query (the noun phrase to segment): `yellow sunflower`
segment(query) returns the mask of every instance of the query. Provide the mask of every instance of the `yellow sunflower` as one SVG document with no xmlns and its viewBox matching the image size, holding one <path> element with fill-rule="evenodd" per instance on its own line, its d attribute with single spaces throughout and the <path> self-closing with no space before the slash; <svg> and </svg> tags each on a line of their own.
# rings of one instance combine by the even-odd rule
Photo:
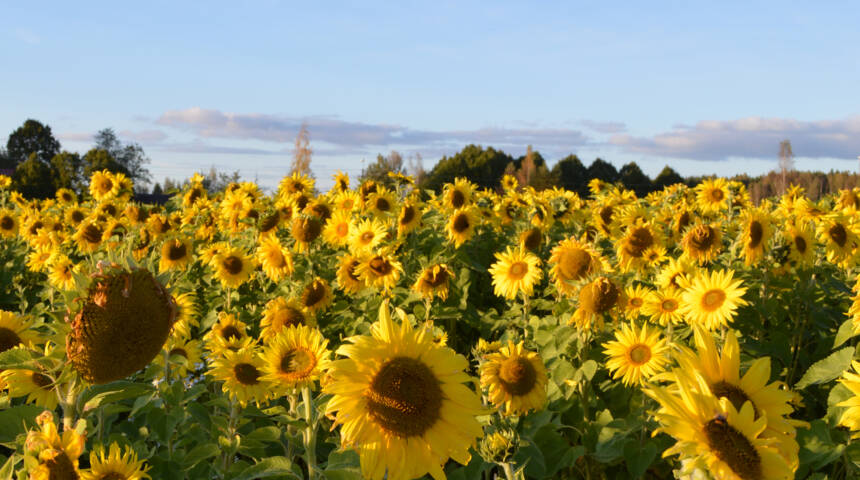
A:
<svg viewBox="0 0 860 480">
<path fill-rule="evenodd" d="M 383 251 L 368 255 L 363 259 L 355 269 L 355 273 L 367 286 L 389 290 L 395 286 L 399 279 L 403 271 L 402 264 L 393 256 Z"/>
<path fill-rule="evenodd" d="M 682 257 L 680 258 L 670 259 L 668 264 L 663 267 L 657 274 L 655 278 L 656 285 L 661 288 L 685 288 L 689 282 L 688 278 L 694 275 L 697 269 L 694 265 Z"/>
<path fill-rule="evenodd" d="M 293 172 L 290 176 L 286 176 L 280 181 L 278 194 L 281 196 L 291 196 L 295 194 L 309 194 L 313 192 L 314 188 L 314 179 L 299 172 Z"/>
<path fill-rule="evenodd" d="M 635 320 L 640 316 L 642 308 L 649 297 L 654 291 L 643 285 L 630 285 L 625 288 L 625 292 L 627 300 L 624 310 L 624 316 L 629 320 Z"/>
<path fill-rule="evenodd" d="M 263 379 L 272 385 L 272 391 L 274 396 L 286 395 L 308 385 L 313 390 L 315 382 L 328 370 L 331 352 L 327 348 L 328 342 L 318 329 L 302 325 L 291 325 L 272 337 L 263 353 L 265 364 L 263 368 Z"/>
<path fill-rule="evenodd" d="M 604 317 L 624 308 L 626 301 L 624 290 L 620 288 L 606 276 L 600 276 L 582 287 L 578 295 L 578 306 L 568 323 L 577 325 L 580 329 L 589 330 L 595 323 L 598 329 L 602 329 L 604 324 Z"/>
<path fill-rule="evenodd" d="M 296 252 L 300 253 L 308 251 L 311 243 L 319 237 L 322 232 L 322 223 L 317 217 L 303 215 L 293 218 L 291 229 L 291 234 L 295 241 L 294 248 Z"/>
<path fill-rule="evenodd" d="M 333 302 L 333 294 L 327 281 L 321 278 L 316 278 L 311 282 L 305 286 L 300 297 L 300 302 L 304 309 L 312 315 L 324 310 Z"/>
<path fill-rule="evenodd" d="M 838 213 L 834 213 L 821 219 L 818 225 L 818 238 L 825 246 L 826 256 L 828 261 L 844 268 L 849 268 L 856 263 L 856 248 L 858 244 L 858 236 L 855 224 L 848 217 Z"/>
<path fill-rule="evenodd" d="M 192 248 L 191 243 L 188 239 L 180 238 L 173 238 L 165 241 L 162 246 L 161 251 L 161 257 L 159 263 L 159 272 L 164 272 L 168 270 L 184 270 L 191 261 L 192 253 Z"/>
<path fill-rule="evenodd" d="M 628 227 L 625 235 L 621 240 L 617 242 L 616 251 L 619 266 L 622 271 L 640 270 L 644 267 L 652 265 L 651 261 L 646 254 L 662 246 L 662 241 L 656 229 L 646 222 L 637 221 Z"/>
<path fill-rule="evenodd" d="M 214 257 L 213 262 L 215 272 L 215 276 L 221 283 L 224 288 L 237 288 L 248 280 L 255 266 L 252 258 L 247 255 L 244 251 L 236 247 L 227 247 L 225 250 Z"/>
<path fill-rule="evenodd" d="M 493 278 L 494 294 L 510 299 L 514 299 L 521 292 L 528 296 L 532 296 L 534 287 L 543 277 L 543 273 L 540 267 L 540 259 L 535 255 L 518 248 L 508 247 L 505 252 L 499 252 L 495 254 L 496 262 L 490 266 L 489 271 Z"/>
<path fill-rule="evenodd" d="M 79 477 L 78 462 L 78 457 L 84 452 L 86 437 L 72 428 L 65 428 L 61 437 L 54 420 L 53 412 L 45 411 L 35 418 L 40 429 L 28 432 L 26 440 L 26 454 L 24 460 L 24 465 L 29 471 L 31 480 L 75 479 Z"/>
<path fill-rule="evenodd" d="M 65 255 L 55 251 L 48 260 L 48 279 L 50 284 L 57 289 L 66 290 L 75 290 L 75 284 L 74 273 L 79 271 L 80 264 L 76 265 L 72 263 L 70 259 Z"/>
<path fill-rule="evenodd" d="M 368 195 L 365 204 L 365 210 L 375 217 L 383 217 L 395 213 L 398 209 L 397 199 L 393 192 L 384 187 L 378 186 L 376 191 Z"/>
<path fill-rule="evenodd" d="M 419 293 L 423 298 L 430 299 L 438 297 L 444 301 L 448 296 L 450 279 L 456 277 L 446 264 L 437 264 L 428 267 L 423 270 L 415 283 L 412 287 L 414 291 Z"/>
<path fill-rule="evenodd" d="M 682 293 L 679 289 L 669 287 L 652 292 L 646 300 L 641 310 L 642 314 L 650 318 L 650 320 L 664 326 L 671 324 L 681 323 L 683 319 L 680 308 L 681 307 Z"/>
<path fill-rule="evenodd" d="M 251 340 L 247 333 L 247 324 L 237 319 L 235 315 L 224 312 L 218 312 L 218 320 L 203 337 L 207 350 L 217 355 L 219 355 L 227 350 L 237 350 L 243 347 Z"/>
<path fill-rule="evenodd" d="M 270 280 L 277 282 L 286 276 L 289 276 L 293 270 L 293 260 L 289 250 L 283 247 L 277 237 L 272 236 L 262 240 L 257 250 L 256 256 L 258 263 L 262 266 L 262 270 Z"/>
<path fill-rule="evenodd" d="M 0 209 L 0 237 L 13 238 L 17 235 L 18 229 L 18 222 L 17 217 L 13 211 L 8 209 Z"/>
<path fill-rule="evenodd" d="M 136 452 L 126 445 L 124 454 L 118 444 L 114 442 L 110 446 L 107 455 L 102 445 L 90 453 L 90 469 L 81 472 L 81 480 L 139 480 L 152 478 L 146 473 L 149 468 L 143 460 L 139 460 Z"/>
<path fill-rule="evenodd" d="M 485 414 L 479 396 L 463 384 L 472 380 L 467 373 L 468 361 L 452 349 L 435 344 L 427 328 L 413 329 L 408 320 L 397 326 L 391 319 L 387 302 L 382 303 L 378 322 L 371 327 L 371 336 L 352 337 L 336 351 L 345 358 L 332 362 L 329 373 L 330 379 L 322 389 L 333 396 L 326 406 L 326 414 L 333 416 L 335 425 L 341 424 L 341 446 L 355 448 L 359 454 L 363 478 L 374 480 L 418 478 L 428 473 L 435 478 L 444 478 L 443 466 L 450 458 L 464 465 L 470 461 L 469 450 L 484 433 L 475 416 Z"/>
<path fill-rule="evenodd" d="M 544 233 L 539 227 L 533 227 L 520 233 L 519 238 L 519 246 L 524 250 L 531 252 L 535 252 L 542 245 Z"/>
<path fill-rule="evenodd" d="M 59 203 L 64 204 L 72 204 L 77 202 L 77 196 L 74 192 L 67 188 L 60 188 L 55 192 L 55 197 Z"/>
<path fill-rule="evenodd" d="M 443 193 L 443 205 L 446 209 L 455 210 L 465 207 L 471 204 L 474 187 L 467 179 L 457 177 L 453 184 L 449 183 L 445 185 Z"/>
<path fill-rule="evenodd" d="M 224 351 L 222 356 L 217 357 L 212 363 L 212 367 L 208 374 L 216 380 L 224 382 L 222 387 L 224 393 L 237 400 L 242 407 L 253 401 L 258 405 L 267 403 L 273 386 L 263 377 L 264 361 L 253 344 L 249 344 L 236 351 L 228 350 Z"/>
<path fill-rule="evenodd" d="M 397 222 L 397 230 L 398 236 L 402 236 L 406 235 L 415 229 L 421 224 L 422 212 L 420 203 L 414 200 L 407 200 L 401 207 Z"/>
<path fill-rule="evenodd" d="M 332 192 L 340 192 L 349 191 L 350 178 L 347 174 L 339 170 L 333 175 L 334 183 L 332 187 Z"/>
<path fill-rule="evenodd" d="M 480 365 L 480 378 L 481 386 L 488 389 L 488 400 L 506 415 L 523 415 L 532 410 L 541 410 L 546 401 L 547 371 L 538 353 L 525 349 L 522 342 L 515 344 L 509 340 L 507 345 L 502 347 L 495 353 L 488 355 Z"/>
<path fill-rule="evenodd" d="M 697 323 L 712 331 L 728 324 L 733 317 L 737 308 L 748 304 L 742 297 L 747 289 L 741 286 L 742 280 L 734 281 L 732 270 L 723 270 L 721 271 L 701 272 L 693 279 L 683 295 L 681 305 L 681 312 L 692 325 Z"/>
<path fill-rule="evenodd" d="M 608 261 L 587 243 L 578 241 L 572 237 L 560 242 L 552 251 L 549 261 L 550 265 L 550 274 L 559 293 L 565 296 L 573 296 L 577 291 L 574 282 L 585 279 L 594 274 L 612 270 Z"/>
<path fill-rule="evenodd" d="M 743 246 L 744 257 L 746 266 L 753 265 L 759 262 L 763 257 L 769 241 L 773 233 L 770 216 L 760 209 L 747 209 L 741 220 L 743 227 L 743 231 L 740 240 Z"/>
<path fill-rule="evenodd" d="M 93 252 L 101 245 L 104 233 L 104 230 L 100 224 L 94 220 L 89 219 L 78 225 L 77 229 L 72 238 L 76 243 L 79 251 L 84 254 Z"/>
<path fill-rule="evenodd" d="M 203 363 L 200 341 L 181 336 L 175 332 L 169 337 L 164 349 L 170 363 L 170 370 L 171 378 L 185 378 L 189 371 L 194 369 L 199 364 Z M 165 354 L 155 356 L 152 363 L 161 367 L 158 377 L 163 378 Z"/>
<path fill-rule="evenodd" d="M 268 343 L 273 338 L 286 328 L 288 327 L 315 323 L 312 318 L 306 318 L 301 305 L 298 300 L 294 299 L 287 300 L 282 297 L 277 297 L 266 303 L 263 312 L 263 317 L 260 323 L 261 331 L 261 338 L 264 343 Z"/>
<path fill-rule="evenodd" d="M 815 261 L 815 241 L 812 229 L 808 221 L 795 221 L 786 225 L 783 236 L 789 248 L 789 259 L 794 261 L 798 266 L 812 266 Z"/>
<path fill-rule="evenodd" d="M 696 199 L 699 209 L 704 213 L 717 213 L 727 209 L 729 206 L 728 202 L 729 190 L 727 181 L 723 178 L 703 180 L 700 184 L 696 186 Z"/>
<path fill-rule="evenodd" d="M 11 369 L 0 372 L 0 383 L 5 383 L 9 397 L 13 398 L 27 396 L 26 403 L 33 403 L 39 406 L 52 410 L 56 408 L 58 404 L 58 399 L 54 388 L 56 380 L 46 374 L 30 370 L 19 370 Z"/>
<path fill-rule="evenodd" d="M 357 268 L 361 263 L 358 258 L 350 254 L 344 254 L 339 258 L 338 265 L 338 269 L 336 275 L 338 287 L 346 293 L 351 294 L 357 293 L 366 287 L 365 282 L 360 277 L 357 272 Z"/>
<path fill-rule="evenodd" d="M 387 232 L 387 227 L 382 221 L 375 219 L 367 219 L 359 222 L 351 232 L 349 242 L 350 251 L 358 255 L 376 248 L 386 238 Z"/>
<path fill-rule="evenodd" d="M 837 405 L 841 407 L 847 407 L 840 417 L 839 424 L 848 428 L 852 431 L 852 438 L 856 438 L 860 429 L 860 375 L 857 374 L 860 372 L 860 362 L 856 361 L 852 361 L 852 368 L 845 371 L 839 380 L 839 382 L 851 391 L 852 396 Z"/>
<path fill-rule="evenodd" d="M 621 329 L 615 331 L 615 340 L 603 344 L 604 354 L 609 357 L 606 364 L 615 379 L 621 378 L 624 385 L 642 385 L 655 375 L 663 371 L 670 360 L 670 348 L 665 338 L 661 338 L 661 333 L 659 329 L 655 329 L 649 332 L 646 324 L 640 328 L 634 323 L 621 325 Z"/>
<path fill-rule="evenodd" d="M 474 234 L 478 219 L 475 213 L 474 209 L 468 207 L 453 211 L 447 223 L 446 228 L 448 239 L 454 244 L 455 248 L 459 248 L 464 243 L 470 239 Z"/>
<path fill-rule="evenodd" d="M 698 224 L 687 229 L 686 233 L 682 239 L 683 255 L 685 259 L 698 262 L 700 264 L 704 264 L 715 259 L 718 254 L 722 249 L 722 232 L 717 224 Z"/>
<path fill-rule="evenodd" d="M 90 179 L 89 190 L 92 197 L 98 202 L 100 202 L 114 198 L 120 193 L 121 185 L 116 176 L 107 170 L 94 172 Z"/>
<path fill-rule="evenodd" d="M 20 345 L 27 347 L 32 347 L 39 337 L 38 332 L 31 328 L 33 321 L 28 317 L 24 316 L 20 316 L 10 311 L 0 310 L 0 353 Z"/>
<path fill-rule="evenodd" d="M 353 228 L 350 211 L 338 210 L 329 218 L 322 232 L 323 240 L 331 246 L 335 248 L 349 245 L 351 232 Z"/>
</svg>

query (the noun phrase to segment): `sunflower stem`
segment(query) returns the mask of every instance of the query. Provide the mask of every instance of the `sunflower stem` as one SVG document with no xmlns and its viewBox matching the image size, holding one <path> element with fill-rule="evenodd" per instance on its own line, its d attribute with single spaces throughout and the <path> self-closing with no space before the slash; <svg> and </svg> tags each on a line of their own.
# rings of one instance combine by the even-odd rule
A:
<svg viewBox="0 0 860 480">
<path fill-rule="evenodd" d="M 232 445 L 236 435 L 236 424 L 238 420 L 240 411 L 239 403 L 231 398 L 231 409 L 228 424 L 228 436 Z M 224 451 L 224 455 L 222 459 L 222 470 L 225 478 L 226 478 L 228 469 L 233 462 L 235 451 L 232 447 Z"/>
<path fill-rule="evenodd" d="M 74 413 L 77 397 L 77 393 L 75 387 L 74 382 L 71 382 L 68 387 L 65 397 L 61 399 L 61 404 L 63 415 L 63 431 L 71 430 L 74 426 L 75 419 L 74 418 Z"/>
<path fill-rule="evenodd" d="M 522 297 L 523 295 L 523 334 L 526 339 L 528 336 L 528 324 L 530 309 L 530 296 L 523 292 Z"/>
<path fill-rule="evenodd" d="M 501 465 L 505 475 L 506 479 L 507 480 L 514 480 L 517 478 L 516 477 L 514 473 L 512 465 L 508 462 L 502 462 Z"/>
<path fill-rule="evenodd" d="M 315 479 L 316 459 L 315 445 L 316 443 L 316 423 L 313 417 L 313 398 L 309 386 L 305 385 L 302 389 L 302 393 L 305 417 L 307 425 L 304 436 L 307 466 L 308 466 L 308 479 L 311 480 Z"/>
</svg>

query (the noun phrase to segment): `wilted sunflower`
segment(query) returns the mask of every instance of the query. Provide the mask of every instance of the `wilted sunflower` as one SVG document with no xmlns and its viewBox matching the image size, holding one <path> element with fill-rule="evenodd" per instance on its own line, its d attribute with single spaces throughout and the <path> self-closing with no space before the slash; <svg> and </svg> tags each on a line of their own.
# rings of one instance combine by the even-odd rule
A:
<svg viewBox="0 0 860 480">
<path fill-rule="evenodd" d="M 292 222 L 291 234 L 295 241 L 294 250 L 299 253 L 308 251 L 310 244 L 319 237 L 322 232 L 322 224 L 320 220 L 313 216 L 308 216 L 302 215 L 294 218 Z"/>
<path fill-rule="evenodd" d="M 683 318 L 680 309 L 681 305 L 682 293 L 678 288 L 668 287 L 652 292 L 646 300 L 641 310 L 643 315 L 649 317 L 652 322 L 655 322 L 663 326 L 682 322 Z"/>
<path fill-rule="evenodd" d="M 109 446 L 109 451 L 106 456 L 103 446 L 99 446 L 90 455 L 90 469 L 81 472 L 81 480 L 135 480 L 150 479 L 151 477 L 146 473 L 149 469 L 143 460 L 139 460 L 136 452 L 127 445 L 123 454 L 118 444 L 114 442 Z"/>
<path fill-rule="evenodd" d="M 812 266 L 815 260 L 815 242 L 812 229 L 809 222 L 805 221 L 796 221 L 786 225 L 783 235 L 789 248 L 789 259 L 801 266 Z"/>
<path fill-rule="evenodd" d="M 643 285 L 630 285 L 625 288 L 625 292 L 627 300 L 624 310 L 624 316 L 630 320 L 636 320 L 641 314 L 641 310 L 650 295 L 652 294 L 653 290 Z"/>
<path fill-rule="evenodd" d="M 192 253 L 191 243 L 188 239 L 182 238 L 173 238 L 164 241 L 161 250 L 161 257 L 159 263 L 159 272 L 164 272 L 168 270 L 184 270 L 191 261 Z"/>
<path fill-rule="evenodd" d="M 609 264 L 599 253 L 586 243 L 578 241 L 572 237 L 562 241 L 553 249 L 549 262 L 551 266 L 550 273 L 560 294 L 567 296 L 575 295 L 577 289 L 573 282 L 586 279 L 590 275 L 612 270 Z"/>
<path fill-rule="evenodd" d="M 712 331 L 728 324 L 734 315 L 737 307 L 748 304 L 742 297 L 747 289 L 741 286 L 742 281 L 733 279 L 734 271 L 730 270 L 721 270 L 723 271 L 701 272 L 692 279 L 689 286 L 683 295 L 681 305 L 681 312 L 692 325 L 697 323 Z"/>
<path fill-rule="evenodd" d="M 286 299 L 282 297 L 277 297 L 266 303 L 263 312 L 263 317 L 260 323 L 261 331 L 261 338 L 263 343 L 267 343 L 274 337 L 286 328 L 293 326 L 304 325 L 307 323 L 314 323 L 312 318 L 306 318 L 302 310 L 302 305 L 295 299 Z"/>
<path fill-rule="evenodd" d="M 30 474 L 30 480 L 52 480 L 56 479 L 69 480 L 77 479 L 79 475 L 78 466 L 78 458 L 84 451 L 86 440 L 85 436 L 70 428 L 64 429 L 61 438 L 54 420 L 53 412 L 45 411 L 35 418 L 40 429 L 28 432 L 26 440 L 26 454 L 24 460 L 24 464 Z"/>
<path fill-rule="evenodd" d="M 717 224 L 698 224 L 688 229 L 682 240 L 683 254 L 685 258 L 703 264 L 711 261 L 715 258 L 722 248 L 722 232 Z"/>
<path fill-rule="evenodd" d="M 255 266 L 252 258 L 247 255 L 244 251 L 236 247 L 227 247 L 224 251 L 213 258 L 213 263 L 215 271 L 215 276 L 221 283 L 224 288 L 237 288 L 248 280 Z"/>
<path fill-rule="evenodd" d="M 349 242 L 350 251 L 356 254 L 360 254 L 372 250 L 384 240 L 387 234 L 387 228 L 385 224 L 379 220 L 375 219 L 367 219 L 359 222 L 351 232 Z"/>
<path fill-rule="evenodd" d="M 327 308 L 331 303 L 333 299 L 333 295 L 331 289 L 325 279 L 317 278 L 304 287 L 300 299 L 300 303 L 306 311 L 313 315 Z"/>
<path fill-rule="evenodd" d="M 841 214 L 831 214 L 826 217 L 821 219 L 818 225 L 818 239 L 825 245 L 827 260 L 832 263 L 844 268 L 849 268 L 856 264 L 857 257 L 855 252 L 858 244 L 858 236 L 855 225 L 848 217 Z"/>
<path fill-rule="evenodd" d="M 161 351 L 176 318 L 176 307 L 172 296 L 149 271 L 142 269 L 128 271 L 115 267 L 109 267 L 109 271 L 95 275 L 79 310 L 73 317 L 66 344 L 66 353 L 73 366 L 87 382 L 101 384 L 124 378 L 145 367 Z"/>
<path fill-rule="evenodd" d="M 649 332 L 646 324 L 640 328 L 634 323 L 621 325 L 621 329 L 615 331 L 615 340 L 603 344 L 604 354 L 609 357 L 606 364 L 615 379 L 621 378 L 624 385 L 639 385 L 643 384 L 654 375 L 663 371 L 670 360 L 669 354 L 670 348 L 665 339 L 661 337 L 660 329 L 654 329 Z"/>
<path fill-rule="evenodd" d="M 505 252 L 499 252 L 495 254 L 496 262 L 488 269 L 493 278 L 494 294 L 513 300 L 521 292 L 528 296 L 532 296 L 534 287 L 543 277 L 543 273 L 540 267 L 540 259 L 535 255 L 518 248 L 508 247 Z"/>
<path fill-rule="evenodd" d="M 351 231 L 353 229 L 351 215 L 348 211 L 338 210 L 328 220 L 322 232 L 323 240 L 331 246 L 335 248 L 348 245 L 349 243 Z"/>
<path fill-rule="evenodd" d="M 256 254 L 258 263 L 262 266 L 262 270 L 270 280 L 277 282 L 286 276 L 290 275 L 293 270 L 293 260 L 289 250 L 283 247 L 277 237 L 272 236 L 264 239 L 261 241 Z"/>
<path fill-rule="evenodd" d="M 237 351 L 227 350 L 212 362 L 212 367 L 208 374 L 216 380 L 224 382 L 222 388 L 226 394 L 235 399 L 244 407 L 250 402 L 254 402 L 258 405 L 266 403 L 270 397 L 272 385 L 263 378 L 264 361 L 253 344 L 244 346 Z"/>
<path fill-rule="evenodd" d="M 259 235 L 261 239 L 263 238 L 275 236 L 277 233 L 283 217 L 280 211 L 276 210 L 266 215 L 259 218 Z"/>
<path fill-rule="evenodd" d="M 341 433 L 342 446 L 353 448 L 359 452 L 362 476 L 373 480 L 418 478 L 428 473 L 435 478 L 444 478 L 443 465 L 451 458 L 464 465 L 470 461 L 469 450 L 484 433 L 475 417 L 484 413 L 479 396 L 462 383 L 472 380 L 467 373 L 468 361 L 450 348 L 436 345 L 426 328 L 413 329 L 408 320 L 397 326 L 391 319 L 387 302 L 382 303 L 378 322 L 371 327 L 371 336 L 352 337 L 336 351 L 345 358 L 332 362 L 329 372 L 330 380 L 322 389 L 333 396 L 326 406 L 326 415 L 333 415 L 335 425 L 342 424 Z"/>
<path fill-rule="evenodd" d="M 745 403 L 739 411 L 728 398 L 720 398 L 691 391 L 692 385 L 679 382 L 677 393 L 662 387 L 651 386 L 643 390 L 662 406 L 655 416 L 660 424 L 657 432 L 665 432 L 676 439 L 676 444 L 664 452 L 665 456 L 680 455 L 683 466 L 690 468 L 705 466 L 713 478 L 739 480 L 772 480 L 793 478 L 793 470 L 774 445 L 772 440 L 761 435 L 767 425 L 767 419 L 763 415 L 757 418 L 752 403 Z M 682 471 L 681 475 L 690 475 L 691 471 Z M 684 465 L 683 460 L 696 460 Z"/>
<path fill-rule="evenodd" d="M 383 251 L 368 255 L 356 267 L 355 272 L 367 286 L 389 290 L 395 286 L 403 271 L 402 264 L 391 254 Z"/>
<path fill-rule="evenodd" d="M 569 320 L 569 324 L 576 324 L 580 329 L 590 330 L 594 322 L 599 330 L 604 324 L 604 317 L 614 311 L 621 311 L 626 304 L 625 292 L 617 286 L 607 276 L 600 276 L 581 288 L 578 297 L 578 307 Z"/>
<path fill-rule="evenodd" d="M 509 340 L 507 345 L 500 348 L 498 352 L 488 355 L 480 365 L 480 380 L 482 388 L 488 388 L 488 398 L 491 403 L 502 410 L 504 415 L 523 415 L 532 410 L 538 410 L 542 409 L 546 401 L 547 371 L 538 353 L 526 350 L 522 342 L 515 344 Z"/>
<path fill-rule="evenodd" d="M 447 223 L 446 228 L 448 239 L 454 244 L 455 248 L 459 248 L 464 243 L 470 239 L 474 234 L 478 220 L 473 208 L 464 208 L 453 211 Z"/>
<path fill-rule="evenodd" d="M 444 301 L 448 296 L 450 279 L 455 276 L 446 264 L 437 264 L 425 268 L 421 273 L 418 279 L 413 286 L 413 290 L 419 293 L 423 298 L 430 299 L 438 297 Z"/>
<path fill-rule="evenodd" d="M 13 238 L 17 235 L 18 227 L 18 221 L 14 211 L 7 209 L 0 209 L 0 236 L 8 238 Z"/>
<path fill-rule="evenodd" d="M 114 198 L 120 193 L 121 185 L 116 176 L 107 170 L 94 172 L 91 177 L 89 187 L 89 191 L 92 197 L 98 202 L 100 202 Z"/>
<path fill-rule="evenodd" d="M 357 293 L 366 287 L 365 282 L 358 276 L 357 269 L 361 263 L 356 257 L 350 254 L 344 254 L 339 259 L 339 266 L 336 275 L 339 288 L 346 293 L 351 294 Z"/>
<path fill-rule="evenodd" d="M 263 369 L 263 379 L 269 382 L 272 386 L 272 391 L 274 396 L 286 395 L 305 386 L 314 387 L 314 383 L 328 369 L 331 353 L 327 348 L 328 342 L 318 329 L 302 325 L 291 325 L 272 337 L 263 353 L 265 363 Z"/>
</svg>

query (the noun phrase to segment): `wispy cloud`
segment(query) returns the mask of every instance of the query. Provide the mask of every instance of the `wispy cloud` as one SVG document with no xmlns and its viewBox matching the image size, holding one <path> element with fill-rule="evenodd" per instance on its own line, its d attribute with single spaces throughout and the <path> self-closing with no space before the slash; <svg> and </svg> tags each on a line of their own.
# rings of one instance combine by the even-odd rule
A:
<svg viewBox="0 0 860 480">
<path fill-rule="evenodd" d="M 13 36 L 20 41 L 32 45 L 38 45 L 41 41 L 41 37 L 31 30 L 23 27 L 17 27 L 12 32 Z"/>
<path fill-rule="evenodd" d="M 92 141 L 94 137 L 94 133 L 78 132 L 64 132 L 57 134 L 57 138 L 62 141 L 81 142 L 88 142 Z"/>
<path fill-rule="evenodd" d="M 189 109 L 167 111 L 157 120 L 157 124 L 191 132 L 202 138 L 212 138 L 254 140 L 282 143 L 292 143 L 303 123 L 307 124 L 313 141 L 358 151 L 405 145 L 435 147 L 473 142 L 501 146 L 534 144 L 546 149 L 570 149 L 589 143 L 589 138 L 579 130 L 562 128 L 521 128 L 489 127 L 471 130 L 455 130 L 437 131 L 413 129 L 405 126 L 346 121 L 332 116 L 295 117 L 255 113 L 232 113 L 194 107 Z"/>
<path fill-rule="evenodd" d="M 583 120 L 579 122 L 579 124 L 589 129 L 599 133 L 610 134 L 615 134 L 627 131 L 626 123 L 621 122 L 614 122 L 616 121 L 604 122 L 587 120 Z"/>
<path fill-rule="evenodd" d="M 779 141 L 790 139 L 796 157 L 855 159 L 860 152 L 860 115 L 839 120 L 803 121 L 793 119 L 752 117 L 728 121 L 701 121 L 694 125 L 677 125 L 672 130 L 649 137 L 639 137 L 623 134 L 613 135 L 608 142 L 630 152 L 670 157 L 704 160 L 721 160 L 733 157 L 760 158 L 774 158 L 779 150 Z"/>
<path fill-rule="evenodd" d="M 119 132 L 118 136 L 122 139 L 142 143 L 158 143 L 167 139 L 168 135 L 164 132 L 160 130 L 142 130 L 138 131 L 124 130 Z"/>
</svg>

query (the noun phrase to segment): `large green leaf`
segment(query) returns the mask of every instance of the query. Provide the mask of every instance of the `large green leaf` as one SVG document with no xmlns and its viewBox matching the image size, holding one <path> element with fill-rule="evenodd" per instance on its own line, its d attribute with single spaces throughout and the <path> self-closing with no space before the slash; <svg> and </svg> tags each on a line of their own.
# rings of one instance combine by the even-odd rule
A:
<svg viewBox="0 0 860 480">
<path fill-rule="evenodd" d="M 795 389 L 802 389 L 808 386 L 829 382 L 837 378 L 849 367 L 854 355 L 855 347 L 846 347 L 833 353 L 824 359 L 814 363 L 794 386 Z"/>
</svg>

